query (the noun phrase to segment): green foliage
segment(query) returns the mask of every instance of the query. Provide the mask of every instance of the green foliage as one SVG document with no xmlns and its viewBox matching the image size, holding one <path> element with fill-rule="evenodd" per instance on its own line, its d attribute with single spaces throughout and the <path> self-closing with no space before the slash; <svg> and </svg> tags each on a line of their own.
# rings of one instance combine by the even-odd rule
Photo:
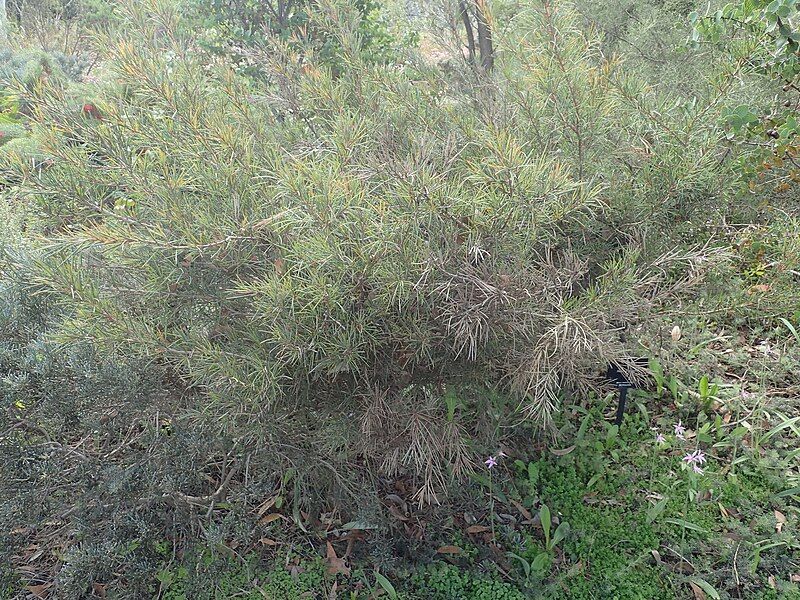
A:
<svg viewBox="0 0 800 600">
<path fill-rule="evenodd" d="M 161 569 L 157 576 L 159 586 L 157 596 L 165 600 L 221 600 L 234 597 L 255 600 L 266 598 L 274 600 L 298 600 L 302 598 L 322 598 L 326 587 L 324 566 L 320 560 L 304 560 L 294 564 L 292 570 L 286 565 L 276 563 L 268 566 L 259 565 L 257 558 L 253 555 L 244 560 L 224 556 L 213 557 L 207 553 L 176 565 L 168 565 Z"/>
<path fill-rule="evenodd" d="M 37 142 L 29 137 L 26 122 L 31 107 L 27 101 L 29 94 L 46 80 L 54 80 L 65 85 L 74 85 L 75 80 L 81 76 L 89 64 L 85 59 L 56 52 L 46 52 L 38 50 L 28 50 L 17 51 L 6 48 L 0 51 L 0 149 L 6 161 L 22 160 L 27 161 L 31 158 L 42 154 Z M 12 182 L 14 176 L 4 178 L 4 186 Z"/>
<path fill-rule="evenodd" d="M 189 557 L 178 564 L 165 565 L 157 575 L 158 587 L 157 596 L 166 600 L 220 600 L 235 597 L 250 599 L 297 600 L 304 598 L 327 598 L 336 580 L 339 595 L 356 600 L 365 600 L 371 596 L 356 572 L 350 577 L 326 575 L 324 564 L 319 559 L 295 557 L 288 565 L 281 561 L 263 565 L 253 555 L 244 560 L 221 556 L 214 559 L 207 556 Z M 453 565 L 439 564 L 420 569 L 406 578 L 396 578 L 395 585 L 385 576 L 375 573 L 387 598 L 406 600 L 451 600 L 455 598 L 466 600 L 522 600 L 527 597 L 513 586 L 490 577 L 461 569 Z"/>
<path fill-rule="evenodd" d="M 627 419 L 610 447 L 609 429 L 598 424 L 601 410 L 594 410 L 568 427 L 576 447 L 562 456 L 548 455 L 529 465 L 520 460 L 516 465 L 517 476 L 511 483 L 528 507 L 540 501 L 554 508 L 570 523 L 570 534 L 564 539 L 564 553 L 544 580 L 550 597 L 682 598 L 691 593 L 690 582 L 705 590 L 709 597 L 735 597 L 737 586 L 754 597 L 767 592 L 766 572 L 772 574 L 774 585 L 788 594 L 795 593 L 788 570 L 773 562 L 766 568 L 760 563 L 762 547 L 774 560 L 781 556 L 797 556 L 797 532 L 786 530 L 785 514 L 795 511 L 775 493 L 781 486 L 778 475 L 790 463 L 761 461 L 758 440 L 792 430 L 792 419 L 777 419 L 767 431 L 752 431 L 751 448 L 741 443 L 741 434 L 724 427 L 719 416 L 715 427 L 702 411 L 691 433 L 691 442 L 669 437 L 663 445 L 655 444 L 643 413 Z M 714 455 L 701 477 L 677 468 L 683 455 L 698 445 Z M 524 557 L 532 560 L 547 541 L 548 517 L 541 516 L 541 531 L 527 539 Z M 730 580 L 728 561 L 733 561 L 742 574 L 737 585 Z M 677 553 L 693 563 L 692 578 L 683 573 Z M 657 423 L 655 429 L 669 432 L 673 423 Z M 718 389 L 718 396 L 731 403 L 728 390 Z M 739 548 L 728 538 L 735 530 Z M 777 452 L 791 462 L 793 453 Z M 711 462 L 731 465 L 718 470 Z M 529 579 L 525 568 L 519 575 Z M 785 520 L 776 528 L 777 519 Z"/>
<path fill-rule="evenodd" d="M 521 600 L 526 597 L 511 585 L 498 581 L 477 576 L 468 572 L 460 571 L 457 567 L 450 565 L 443 565 L 430 568 L 412 578 L 412 590 L 410 598 L 415 598 L 435 600 L 449 600 L 453 598 L 463 598 L 467 600 Z"/>
<path fill-rule="evenodd" d="M 567 2 L 499 3 L 493 16 L 494 69 L 477 71 L 456 48 L 442 49 L 427 35 L 419 48 L 372 2 L 330 0 L 300 3 L 278 24 L 267 13 L 282 3 L 116 2 L 93 45 L 97 81 L 76 82 L 86 71 L 82 60 L 39 52 L 7 52 L 0 57 L 3 194 L 0 221 L 0 478 L 0 553 L 66 598 L 84 598 L 97 584 L 137 598 L 329 597 L 334 587 L 357 598 L 379 590 L 399 598 L 683 598 L 697 585 L 710 597 L 755 597 L 795 593 L 797 467 L 798 269 L 800 253 L 797 213 L 738 185 L 736 175 L 778 170 L 791 179 L 797 124 L 791 110 L 765 117 L 775 91 L 763 75 L 791 76 L 796 42 L 783 22 L 794 4 L 771 3 L 751 13 L 694 14 L 695 48 L 677 45 L 688 33 L 688 2 L 634 2 L 616 27 L 623 3 L 581 6 L 601 28 L 597 36 Z M 637 412 L 620 427 L 606 423 L 598 376 L 611 360 L 647 381 L 631 357 L 650 352 L 655 391 L 630 393 Z M 449 559 L 406 578 L 406 564 L 387 550 L 386 540 L 405 536 L 424 561 L 442 544 L 459 546 Z M 317 548 L 350 531 L 349 577 L 320 557 L 294 557 L 297 546 Z M 52 16 L 65 35 L 85 22 L 57 2 Z M 610 52 L 645 40 L 648 56 L 617 61 Z M 701 473 L 691 469 L 684 456 L 702 450 L 709 458 Z M 486 474 L 480 464 L 503 448 L 511 456 Z M 743 17 L 742 37 L 731 40 L 728 15 Z M 0 588 L 19 585 L 12 569 L 3 568 Z M 660 59 L 670 65 L 661 83 L 650 70 Z M 679 418 L 690 431 L 685 440 L 669 433 Z M 509 584 L 494 575 L 493 560 L 516 579 Z M 765 393 L 754 400 L 741 393 L 746 382 Z M 279 562 L 250 550 L 280 548 Z M 650 426 L 668 434 L 654 445 Z"/>
<path fill-rule="evenodd" d="M 0 305 L 0 426 L 5 433 L 0 442 L 4 458 L 0 473 L 7 482 L 0 491 L 0 521 L 3 525 L 0 562 L 11 561 L 11 556 L 33 543 L 37 535 L 52 535 L 64 522 L 49 518 L 62 515 L 69 520 L 71 541 L 57 555 L 63 565 L 59 573 L 59 587 L 66 597 L 80 598 L 94 581 L 106 581 L 122 568 L 132 578 L 131 593 L 142 590 L 151 573 L 154 556 L 146 543 L 165 529 L 163 515 L 143 510 L 137 499 L 150 487 L 172 486 L 181 475 L 169 465 L 174 459 L 183 460 L 187 477 L 179 487 L 194 479 L 190 465 L 192 451 L 183 440 L 167 437 L 145 425 L 156 413 L 150 409 L 163 392 L 158 381 L 145 373 L 144 365 L 125 363 L 97 353 L 85 345 L 62 348 L 48 341 L 48 328 L 60 317 L 58 308 L 38 294 L 22 271 L 11 277 L 5 272 Z M 142 460 L 118 452 L 109 457 L 110 447 L 81 448 L 80 440 L 89 430 L 109 444 L 127 443 L 138 449 L 139 440 L 154 456 L 160 453 L 165 462 Z M 13 577 L 14 569 L 2 569 L 3 577 Z"/>
<path fill-rule="evenodd" d="M 419 480 L 418 501 L 432 501 L 452 473 L 464 473 L 471 461 L 463 431 L 480 436 L 480 423 L 470 412 L 448 419 L 438 394 L 473 383 L 504 384 L 516 398 L 498 416 L 502 422 L 519 410 L 543 425 L 559 407 L 562 388 L 582 393 L 608 359 L 626 360 L 628 350 L 617 333 L 620 322 L 631 326 L 644 309 L 681 285 L 694 254 L 673 252 L 663 230 L 645 242 L 613 233 L 643 210 L 691 215 L 709 199 L 696 182 L 714 176 L 696 165 L 684 173 L 684 141 L 663 133 L 663 154 L 629 177 L 620 167 L 633 140 L 617 137 L 641 126 L 643 115 L 626 103 L 634 82 L 619 83 L 566 6 L 553 13 L 532 8 L 519 14 L 509 35 L 496 41 L 506 49 L 495 91 L 504 102 L 477 103 L 420 59 L 416 65 L 384 67 L 372 61 L 347 15 L 325 22 L 341 49 L 342 67 L 334 72 L 312 46 L 280 45 L 262 60 L 266 81 L 254 81 L 185 53 L 191 37 L 171 3 L 129 9 L 123 36 L 108 39 L 110 81 L 97 89 L 96 114 L 71 108 L 63 85 L 51 85 L 34 94 L 38 123 L 33 133 L 50 155 L 44 169 L 23 160 L 10 164 L 24 197 L 54 235 L 37 258 L 37 280 L 68 313 L 54 334 L 61 343 L 89 342 L 100 352 L 140 358 L 171 372 L 205 396 L 199 418 L 221 436 L 239 440 L 241 453 L 265 445 L 285 457 L 288 445 L 344 463 L 359 453 L 387 471 L 404 470 Z M 686 189 L 671 200 L 638 195 L 651 177 Z M 491 123 L 482 117 L 486 110 L 498 111 Z M 413 451 L 397 453 L 400 440 Z M 552 89 L 564 90 L 552 103 Z"/>
<path fill-rule="evenodd" d="M 0 52 L 0 79 L 6 87 L 11 83 L 19 83 L 27 92 L 31 92 L 44 79 L 62 80 L 66 78 L 76 79 L 81 75 L 87 66 L 85 60 L 78 57 L 66 55 L 58 52 L 49 53 L 38 50 L 31 50 L 15 51 L 3 48 Z"/>
<path fill-rule="evenodd" d="M 705 97 L 709 92 L 709 74 L 708 64 L 715 58 L 708 56 L 705 48 L 694 48 L 685 43 L 692 30 L 687 15 L 699 5 L 693 0 L 587 0 L 575 4 L 584 19 L 599 31 L 606 54 L 620 55 L 627 69 L 634 72 L 655 88 L 667 92 L 669 96 L 689 100 L 693 97 Z"/>
<path fill-rule="evenodd" d="M 258 65 L 252 62 L 252 47 L 269 46 L 277 40 L 294 44 L 302 42 L 315 48 L 321 61 L 337 70 L 342 68 L 342 47 L 335 31 L 329 28 L 332 18 L 348 23 L 364 60 L 381 63 L 393 62 L 399 59 L 403 48 L 416 42 L 416 33 L 407 31 L 402 32 L 392 27 L 383 13 L 381 4 L 373 0 L 353 0 L 350 4 L 325 0 L 269 0 L 265 1 L 239 0 L 233 2 L 217 0 L 190 0 L 187 4 L 189 14 L 199 25 L 199 32 L 204 45 L 214 52 L 228 56 L 246 70 L 258 73 Z"/>
<path fill-rule="evenodd" d="M 796 30 L 797 8 L 794 0 L 747 0 L 727 4 L 714 11 L 709 10 L 705 14 L 695 11 L 690 14 L 690 20 L 694 27 L 692 37 L 695 44 L 707 43 L 722 49 L 727 55 L 727 64 L 722 68 L 736 73 L 740 79 L 754 78 L 761 83 L 765 93 L 750 99 L 747 103 L 729 107 L 721 113 L 723 121 L 730 129 L 729 138 L 737 142 L 742 174 L 751 180 L 751 190 L 765 184 L 778 193 L 787 192 L 800 177 L 800 173 L 794 165 L 794 159 L 798 152 L 796 143 L 797 125 L 796 104 L 797 80 L 800 75 L 799 48 L 800 33 Z"/>
<path fill-rule="evenodd" d="M 6 0 L 6 6 L 9 22 L 17 28 L 17 36 L 25 42 L 37 46 L 42 50 L 51 51 L 58 48 L 65 52 L 70 48 L 83 52 L 87 50 L 75 41 L 85 41 L 84 37 L 90 29 L 107 27 L 113 19 L 113 8 L 114 4 L 112 0 L 38 0 L 34 2 L 30 0 Z"/>
<path fill-rule="evenodd" d="M 578 572 L 572 577 L 565 578 L 564 582 L 573 598 L 609 597 L 628 598 L 653 598 L 672 597 L 665 589 L 654 569 L 649 565 L 650 551 L 659 547 L 658 538 L 642 513 L 633 512 L 623 506 L 604 506 L 592 503 L 587 505 L 583 497 L 587 493 L 586 482 L 575 467 L 557 468 L 543 464 L 543 497 L 558 507 L 572 525 L 572 534 L 565 543 L 565 551 L 573 557 L 571 561 L 592 565 L 592 576 L 588 579 Z M 601 494 L 605 495 L 612 491 L 607 487 L 612 479 L 607 477 L 594 487 Z M 559 597 L 559 592 L 554 590 L 554 597 Z"/>
</svg>

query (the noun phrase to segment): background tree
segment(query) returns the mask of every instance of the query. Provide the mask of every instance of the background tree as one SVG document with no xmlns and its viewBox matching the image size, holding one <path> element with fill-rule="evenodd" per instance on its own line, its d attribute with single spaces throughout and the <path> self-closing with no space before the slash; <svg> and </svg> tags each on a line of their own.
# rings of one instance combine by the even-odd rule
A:
<svg viewBox="0 0 800 600">
<path fill-rule="evenodd" d="M 8 42 L 8 16 L 6 4 L 6 0 L 0 0 L 0 46 L 5 47 Z"/>
<path fill-rule="evenodd" d="M 729 139 L 736 144 L 732 148 L 739 157 L 743 173 L 751 182 L 751 187 L 766 184 L 779 194 L 789 191 L 800 179 L 800 165 L 796 162 L 800 149 L 797 144 L 800 64 L 800 34 L 797 29 L 798 8 L 793 0 L 777 0 L 769 2 L 758 0 L 728 4 L 714 12 L 691 12 L 690 19 L 694 26 L 692 39 L 695 44 L 713 46 L 723 51 L 728 59 L 729 70 L 761 85 L 761 93 L 748 98 L 746 102 L 728 107 L 722 116 L 729 131 Z"/>
<path fill-rule="evenodd" d="M 467 55 L 470 64 L 477 64 L 478 52 L 480 52 L 480 65 L 487 71 L 491 70 L 494 62 L 494 51 L 492 39 L 491 14 L 488 6 L 485 0 L 458 0 L 458 11 L 463 23 L 466 40 Z"/>
</svg>

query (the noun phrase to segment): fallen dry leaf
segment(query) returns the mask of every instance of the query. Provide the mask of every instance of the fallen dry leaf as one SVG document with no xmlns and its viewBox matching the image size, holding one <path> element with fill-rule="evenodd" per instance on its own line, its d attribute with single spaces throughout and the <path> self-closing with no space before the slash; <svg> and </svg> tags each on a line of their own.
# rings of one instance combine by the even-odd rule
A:
<svg viewBox="0 0 800 600">
<path fill-rule="evenodd" d="M 409 518 L 396 506 L 389 506 L 388 509 L 391 514 L 396 518 L 401 521 L 409 521 Z"/>
<path fill-rule="evenodd" d="M 385 497 L 387 501 L 389 501 L 401 508 L 404 512 L 407 511 L 407 504 L 401 497 L 396 494 L 389 494 Z"/>
<path fill-rule="evenodd" d="M 34 585 L 29 585 L 24 588 L 39 598 L 48 598 L 48 590 L 52 585 L 52 583 L 44 583 L 46 584 Z"/>
<path fill-rule="evenodd" d="M 486 532 L 490 530 L 490 528 L 485 526 L 479 525 L 472 525 L 465 530 L 469 534 L 476 534 Z"/>
<path fill-rule="evenodd" d="M 261 517 L 274 506 L 279 496 L 275 495 L 265 501 L 258 507 L 258 511 L 257 513 L 259 517 Z"/>
<path fill-rule="evenodd" d="M 781 533 L 783 525 L 786 523 L 786 518 L 784 514 L 777 510 L 775 510 L 774 515 L 776 519 L 776 532 Z"/>
<path fill-rule="evenodd" d="M 288 569 L 292 578 L 297 579 L 299 575 L 305 572 L 304 568 L 295 563 L 288 566 Z"/>
<path fill-rule="evenodd" d="M 752 294 L 758 292 L 765 293 L 770 291 L 771 287 L 766 284 L 759 284 L 751 286 L 747 293 Z"/>
<path fill-rule="evenodd" d="M 692 589 L 694 596 L 696 600 L 706 600 L 706 595 L 704 591 L 695 583 L 690 581 L 689 584 Z"/>
<path fill-rule="evenodd" d="M 512 499 L 512 503 L 517 509 L 524 518 L 529 521 L 533 518 L 530 512 L 523 506 L 518 502 Z"/>
<path fill-rule="evenodd" d="M 346 565 L 345 561 L 341 558 L 337 557 L 334 547 L 330 542 L 327 542 L 327 556 L 326 554 L 327 572 L 330 575 L 334 575 L 338 573 L 341 573 L 346 576 L 350 576 L 350 570 Z"/>
<path fill-rule="evenodd" d="M 272 513 L 265 516 L 261 519 L 259 521 L 260 524 L 265 525 L 275 521 L 282 518 L 282 515 L 277 513 Z"/>
<path fill-rule="evenodd" d="M 695 570 L 693 566 L 685 560 L 680 561 L 675 563 L 667 563 L 672 571 L 684 575 L 689 575 L 694 574 Z"/>
<path fill-rule="evenodd" d="M 263 537 L 259 539 L 259 543 L 266 546 L 276 546 L 281 544 L 277 541 L 270 538 Z"/>
<path fill-rule="evenodd" d="M 564 449 L 551 449 L 551 451 L 554 455 L 559 456 L 564 456 L 568 454 L 573 451 L 576 447 L 575 445 L 574 445 Z"/>
<path fill-rule="evenodd" d="M 446 545 L 438 548 L 436 553 L 443 554 L 459 554 L 463 551 L 460 547 L 451 545 Z"/>
</svg>

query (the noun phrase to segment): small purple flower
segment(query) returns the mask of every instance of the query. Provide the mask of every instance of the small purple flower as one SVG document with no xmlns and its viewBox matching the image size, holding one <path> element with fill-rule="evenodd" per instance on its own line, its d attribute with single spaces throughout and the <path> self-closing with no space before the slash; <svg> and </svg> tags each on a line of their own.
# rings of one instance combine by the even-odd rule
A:
<svg viewBox="0 0 800 600">
<path fill-rule="evenodd" d="M 694 472 L 702 474 L 703 470 L 699 467 L 707 461 L 705 454 L 699 449 L 693 452 L 686 455 L 682 460 L 688 464 L 686 465 L 692 465 Z"/>
<path fill-rule="evenodd" d="M 498 465 L 496 458 L 494 456 L 490 456 L 485 462 L 486 466 L 490 469 Z"/>
<path fill-rule="evenodd" d="M 684 435 L 686 431 L 685 427 L 682 424 L 681 420 L 679 420 L 679 421 L 674 427 L 674 432 L 675 436 L 679 439 L 684 439 Z"/>
<path fill-rule="evenodd" d="M 655 440 L 657 444 L 662 444 L 666 442 L 666 438 L 663 434 L 659 432 L 656 436 Z"/>
</svg>

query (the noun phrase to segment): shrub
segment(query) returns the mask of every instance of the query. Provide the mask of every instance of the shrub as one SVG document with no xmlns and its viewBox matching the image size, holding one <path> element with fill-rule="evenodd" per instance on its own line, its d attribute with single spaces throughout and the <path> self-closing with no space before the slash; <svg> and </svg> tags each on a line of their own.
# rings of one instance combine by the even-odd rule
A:
<svg viewBox="0 0 800 600">
<path fill-rule="evenodd" d="M 336 5 L 326 0 L 268 0 L 263 2 L 206 0 L 191 0 L 186 3 L 187 13 L 197 25 L 198 36 L 203 46 L 217 53 L 228 57 L 242 69 L 257 73 L 259 65 L 248 60 L 247 47 L 270 46 L 276 38 L 293 43 L 313 44 L 318 50 L 320 58 L 334 69 L 340 69 L 339 55 L 342 51 L 336 35 L 329 30 L 330 17 L 336 18 Z M 416 33 L 392 26 L 380 3 L 370 0 L 353 0 L 349 17 L 354 28 L 352 32 L 363 58 L 372 62 L 388 63 L 398 60 L 404 48 L 415 43 Z"/>
<path fill-rule="evenodd" d="M 87 51 L 87 46 L 93 29 L 107 27 L 112 21 L 114 3 L 108 0 L 7 0 L 6 5 L 8 20 L 13 26 L 15 41 L 21 41 L 24 46 L 30 45 L 47 52 L 59 51 L 69 55 L 76 55 Z"/>
<path fill-rule="evenodd" d="M 689 226 L 713 193 L 714 161 L 682 151 L 688 138 L 712 143 L 706 130 L 679 131 L 683 113 L 672 124 L 648 121 L 638 92 L 575 26 L 574 15 L 562 6 L 523 10 L 500 45 L 498 73 L 475 87 L 452 84 L 420 56 L 413 65 L 381 65 L 365 59 L 357 42 L 358 11 L 341 2 L 330 5 L 341 20 L 327 23 L 341 48 L 344 68 L 334 73 L 314 49 L 283 45 L 281 53 L 255 54 L 269 77 L 263 84 L 200 61 L 169 3 L 127 13 L 126 37 L 111 43 L 110 76 L 92 114 L 65 106 L 63 90 L 55 85 L 36 96 L 37 138 L 52 157 L 45 169 L 17 163 L 23 196 L 38 207 L 52 235 L 36 260 L 36 281 L 66 313 L 55 334 L 60 343 L 90 343 L 100 354 L 148 361 L 199 393 L 191 414 L 234 445 L 237 457 L 263 447 L 286 459 L 306 452 L 328 470 L 331 480 L 345 486 L 356 460 L 389 473 L 407 472 L 418 478 L 418 501 L 432 500 L 445 486 L 447 473 L 463 473 L 472 465 L 473 440 L 493 444 L 493 433 L 468 390 L 487 383 L 504 389 L 519 401 L 500 416 L 505 424 L 519 412 L 541 426 L 559 405 L 561 392 L 582 393 L 609 359 L 625 362 L 630 351 L 620 334 L 676 288 L 702 255 L 665 250 L 694 232 Z M 647 212 L 677 226 L 654 238 L 637 222 Z M 635 138 L 645 128 L 653 138 L 652 156 L 636 156 Z M 444 393 L 454 393 L 464 410 L 446 411 Z M 669 187 L 667 199 L 647 187 Z"/>
<path fill-rule="evenodd" d="M 104 71 L 90 102 L 79 98 L 67 77 L 41 77 L 47 62 L 34 63 L 32 85 L 19 86 L 36 156 L 12 140 L 0 153 L 5 179 L 0 336 L 2 466 L 0 525 L 5 553 L 28 565 L 27 547 L 56 540 L 64 552 L 35 559 L 43 582 L 57 575 L 58 594 L 76 598 L 115 578 L 136 597 L 149 593 L 147 576 L 164 563 L 163 544 L 183 552 L 187 538 L 220 553 L 253 543 L 253 533 L 279 525 L 257 522 L 264 504 L 304 527 L 336 507 L 381 534 L 379 492 L 401 493 L 422 503 L 445 499 L 448 485 L 517 432 L 555 434 L 550 418 L 567 397 L 583 401 L 610 360 L 628 367 L 644 336 L 721 255 L 712 243 L 730 215 L 754 202 L 737 194 L 720 145 L 721 129 L 708 115 L 733 87 L 723 85 L 707 98 L 689 99 L 655 91 L 603 53 L 599 39 L 582 32 L 569 5 L 549 2 L 507 6 L 508 27 L 496 27 L 494 69 L 475 69 L 457 59 L 440 68 L 429 53 L 411 51 L 405 61 L 377 60 L 364 42 L 362 3 L 320 0 L 313 37 L 286 39 L 276 35 L 241 51 L 256 73 L 244 72 L 204 49 L 172 0 L 149 0 L 120 6 L 119 21 L 100 42 Z M 768 255 L 792 258 L 797 250 L 776 231 Z M 476 583 L 445 574 L 445 583 L 476 588 Z M 742 270 L 756 266 L 760 257 L 741 254 Z M 494 583 L 479 582 L 489 596 Z"/>
</svg>

